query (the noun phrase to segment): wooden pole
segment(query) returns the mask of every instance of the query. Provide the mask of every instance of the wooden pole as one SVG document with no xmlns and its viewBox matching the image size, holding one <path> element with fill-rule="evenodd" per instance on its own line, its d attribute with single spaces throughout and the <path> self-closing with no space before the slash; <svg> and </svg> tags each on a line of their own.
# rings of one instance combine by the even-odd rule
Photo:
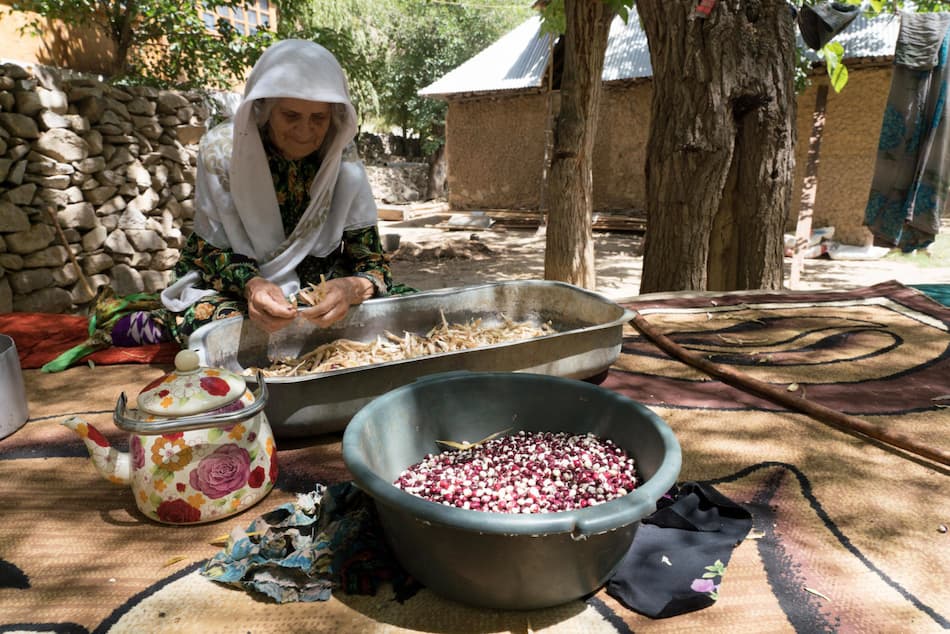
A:
<svg viewBox="0 0 950 634">
<path fill-rule="evenodd" d="M 805 251 L 809 246 L 812 224 L 812 220 L 817 187 L 817 176 L 821 139 L 825 122 L 828 88 L 827 84 L 820 84 L 817 90 L 816 102 L 813 118 L 813 127 L 810 139 L 796 230 L 795 243 L 793 251 L 789 282 L 789 288 L 793 290 L 799 288 L 801 274 L 804 267 Z"/>
<path fill-rule="evenodd" d="M 95 297 L 96 293 L 92 288 L 81 267 L 75 257 L 63 232 L 56 216 L 51 207 L 47 206 L 46 209 L 49 215 L 69 258 L 76 270 L 79 278 L 85 289 L 91 298 Z"/>
<path fill-rule="evenodd" d="M 857 432 L 881 442 L 946 466 L 950 466 L 950 452 L 933 447 L 926 446 L 903 434 L 883 429 L 864 420 L 824 406 L 731 369 L 712 362 L 680 346 L 658 331 L 637 312 L 630 324 L 667 354 L 732 386 L 779 404 L 789 409 L 803 413 L 821 422 L 852 432 Z"/>
<path fill-rule="evenodd" d="M 548 180 L 551 164 L 551 156 L 553 149 L 553 120 L 553 78 L 554 56 L 554 36 L 549 34 L 548 53 L 548 61 L 545 80 L 546 87 L 545 94 L 546 107 L 544 128 L 544 150 L 539 198 L 539 225 L 537 233 L 541 234 L 546 231 L 547 219 L 547 190 Z"/>
</svg>

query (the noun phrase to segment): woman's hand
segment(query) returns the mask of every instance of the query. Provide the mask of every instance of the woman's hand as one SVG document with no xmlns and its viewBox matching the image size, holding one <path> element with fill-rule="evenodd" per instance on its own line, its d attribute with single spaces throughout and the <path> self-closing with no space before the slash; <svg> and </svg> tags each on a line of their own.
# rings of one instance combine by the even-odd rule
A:
<svg viewBox="0 0 950 634">
<path fill-rule="evenodd" d="M 292 323 L 296 316 L 296 309 L 288 302 L 279 286 L 261 277 L 255 277 L 248 281 L 245 287 L 245 295 L 248 305 L 248 312 L 250 319 L 268 333 L 273 333 Z"/>
<path fill-rule="evenodd" d="M 373 296 L 374 288 L 373 283 L 363 277 L 355 277 L 336 278 L 325 282 L 325 293 L 322 299 L 314 306 L 301 310 L 300 315 L 319 327 L 326 327 L 344 318 L 350 306 L 359 304 Z"/>
</svg>

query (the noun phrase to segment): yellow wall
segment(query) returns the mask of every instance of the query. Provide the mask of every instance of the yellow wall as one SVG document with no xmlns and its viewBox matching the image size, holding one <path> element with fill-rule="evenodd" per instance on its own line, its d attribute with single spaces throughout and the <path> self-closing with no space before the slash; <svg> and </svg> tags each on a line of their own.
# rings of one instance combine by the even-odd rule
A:
<svg viewBox="0 0 950 634">
<path fill-rule="evenodd" d="M 512 96 L 450 101 L 447 116 L 446 147 L 448 159 L 449 201 L 456 209 L 538 209 L 543 158 L 546 99 L 542 94 Z M 821 150 L 812 227 L 835 226 L 835 239 L 848 244 L 865 245 L 871 236 L 863 226 L 863 215 L 872 176 L 885 101 L 889 91 L 891 70 L 890 66 L 854 68 L 842 94 L 829 92 Z M 650 125 L 652 88 L 649 81 L 622 86 L 607 86 L 603 93 L 594 153 L 594 210 L 627 209 L 645 211 L 646 201 L 644 170 Z M 796 165 L 787 231 L 794 232 L 798 214 L 817 86 L 827 79 L 818 75 L 810 88 L 798 98 Z"/>
<path fill-rule="evenodd" d="M 5 0 L 0 0 L 0 57 L 27 63 L 35 63 L 92 73 L 108 73 L 112 56 L 112 46 L 110 40 L 96 35 L 92 30 L 70 27 L 58 21 L 48 22 L 48 27 L 41 38 L 28 34 L 20 35 L 19 28 L 27 23 L 30 13 L 13 11 Z"/>
<path fill-rule="evenodd" d="M 872 234 L 861 225 L 875 165 L 882 120 L 891 80 L 891 66 L 880 68 L 856 69 L 851 71 L 849 81 L 840 94 L 829 88 L 824 128 L 819 148 L 819 158 L 812 227 L 835 226 L 834 239 L 847 244 L 860 245 L 870 244 Z M 794 232 L 799 210 L 818 86 L 827 82 L 827 77 L 820 77 L 798 98 L 798 140 L 796 148 L 796 174 L 787 232 Z"/>
</svg>

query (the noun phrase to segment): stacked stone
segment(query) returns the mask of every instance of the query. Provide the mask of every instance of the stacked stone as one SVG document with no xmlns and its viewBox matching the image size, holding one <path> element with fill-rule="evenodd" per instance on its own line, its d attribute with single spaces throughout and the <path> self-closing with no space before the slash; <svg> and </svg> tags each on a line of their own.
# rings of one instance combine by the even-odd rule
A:
<svg viewBox="0 0 950 634">
<path fill-rule="evenodd" d="M 59 78 L 37 70 L 35 75 L 14 64 L 0 65 L 0 312 L 83 312 L 100 286 L 111 285 L 119 295 L 158 291 L 166 287 L 193 217 L 193 197 L 197 143 L 204 131 L 209 112 L 201 95 L 139 87 L 114 87 L 92 78 Z"/>
</svg>

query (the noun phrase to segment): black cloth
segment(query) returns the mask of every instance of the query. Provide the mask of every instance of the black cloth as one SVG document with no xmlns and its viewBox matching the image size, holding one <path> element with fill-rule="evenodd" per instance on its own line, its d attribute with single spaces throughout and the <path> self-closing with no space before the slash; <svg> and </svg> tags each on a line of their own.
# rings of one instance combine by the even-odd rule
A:
<svg viewBox="0 0 950 634">
<path fill-rule="evenodd" d="M 628 608 L 652 618 L 664 618 L 709 607 L 717 600 L 721 582 L 733 550 L 745 538 L 752 526 L 752 516 L 746 509 L 728 499 L 711 486 L 687 481 L 674 489 L 658 501 L 658 510 L 642 521 L 629 550 L 616 571 L 606 584 L 607 593 Z"/>
<path fill-rule="evenodd" d="M 804 4 L 798 14 L 798 22 L 803 41 L 814 50 L 820 50 L 837 35 L 845 29 L 860 13 L 860 6 L 837 2 L 819 2 L 814 5 Z"/>
</svg>

